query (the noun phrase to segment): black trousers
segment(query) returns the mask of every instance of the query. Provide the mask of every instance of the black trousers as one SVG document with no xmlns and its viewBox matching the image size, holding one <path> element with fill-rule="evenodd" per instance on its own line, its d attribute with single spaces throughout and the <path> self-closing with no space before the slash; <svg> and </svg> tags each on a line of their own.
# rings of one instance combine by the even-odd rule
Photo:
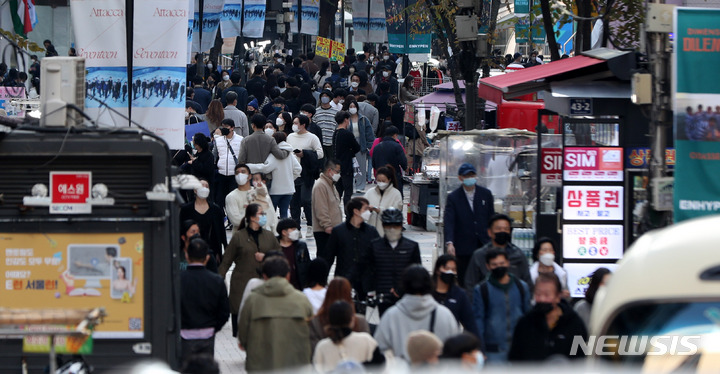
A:
<svg viewBox="0 0 720 374">
<path fill-rule="evenodd" d="M 328 243 L 330 235 L 323 231 L 324 232 L 314 232 L 314 237 L 316 241 L 317 249 L 317 256 L 325 255 L 326 251 L 327 243 Z M 329 264 L 330 266 L 333 264 Z"/>
<path fill-rule="evenodd" d="M 230 176 L 226 176 L 221 174 L 216 175 L 215 203 L 222 208 L 226 207 L 225 206 L 225 198 L 233 189 L 237 188 L 237 183 L 236 183 L 234 175 Z"/>
<path fill-rule="evenodd" d="M 189 359 L 192 355 L 197 354 L 208 354 L 212 357 L 214 357 L 215 336 L 205 339 L 193 339 L 191 340 L 181 339 L 182 356 L 184 360 Z"/>
<path fill-rule="evenodd" d="M 354 179 L 352 174 L 342 174 L 340 179 L 335 186 L 343 200 L 343 206 L 349 202 L 352 197 L 353 193 Z"/>
<path fill-rule="evenodd" d="M 472 253 L 468 255 L 456 255 L 456 261 L 458 276 L 458 282 L 463 288 L 465 284 L 464 279 L 467 269 L 472 257 Z"/>
<path fill-rule="evenodd" d="M 292 197 L 290 204 L 290 213 L 293 220 L 299 225 L 301 225 L 301 208 L 305 210 L 305 215 L 308 227 L 312 227 L 312 186 L 309 187 L 302 183 L 295 185 L 296 192 Z"/>
</svg>

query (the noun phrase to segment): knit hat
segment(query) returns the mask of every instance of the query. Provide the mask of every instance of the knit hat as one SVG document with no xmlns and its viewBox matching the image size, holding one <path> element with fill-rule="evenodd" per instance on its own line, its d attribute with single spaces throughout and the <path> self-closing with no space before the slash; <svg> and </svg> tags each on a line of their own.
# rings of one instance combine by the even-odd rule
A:
<svg viewBox="0 0 720 374">
<path fill-rule="evenodd" d="M 409 334 L 406 345 L 409 358 L 412 364 L 417 364 L 424 363 L 434 358 L 437 358 L 441 353 L 443 345 L 442 341 L 434 334 L 428 331 L 418 330 Z"/>
<path fill-rule="evenodd" d="M 258 100 L 256 99 L 254 99 L 248 103 L 248 106 L 253 107 L 256 111 L 258 108 Z"/>
</svg>

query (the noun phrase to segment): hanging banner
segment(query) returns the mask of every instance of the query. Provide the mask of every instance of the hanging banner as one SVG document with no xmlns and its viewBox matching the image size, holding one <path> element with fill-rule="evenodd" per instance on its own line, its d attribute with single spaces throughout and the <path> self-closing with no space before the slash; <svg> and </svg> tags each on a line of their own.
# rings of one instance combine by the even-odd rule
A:
<svg viewBox="0 0 720 374">
<path fill-rule="evenodd" d="M 368 39 L 376 43 L 387 42 L 387 37 L 384 0 L 369 0 L 370 7 L 369 14 Z"/>
<path fill-rule="evenodd" d="M 292 22 L 290 22 L 290 32 L 295 34 L 299 33 L 299 27 L 298 0 L 292 0 L 291 2 L 291 6 L 290 11 L 292 12 L 293 16 Z"/>
<path fill-rule="evenodd" d="M 359 42 L 371 42 L 368 35 L 369 25 L 369 0 L 353 0 L 352 4 L 353 8 L 352 19 L 353 19 L 354 41 Z"/>
<path fill-rule="evenodd" d="M 406 40 L 407 30 L 405 16 L 405 5 L 403 0 L 384 0 L 389 49 L 389 53 L 395 53 L 406 54 Z"/>
<path fill-rule="evenodd" d="M 128 80 L 126 38 L 126 9 L 124 0 L 99 0 L 95 1 L 71 0 L 70 5 L 71 15 L 75 37 L 75 47 L 79 56 L 85 58 L 86 82 L 85 109 L 88 115 L 102 126 L 113 126 L 117 123 L 127 127 L 127 121 L 102 106 L 106 105 L 127 116 L 128 112 L 127 82 Z"/>
<path fill-rule="evenodd" d="M 530 24 L 529 16 L 518 15 L 515 26 L 515 39 L 516 43 L 521 44 L 525 44 L 529 42 Z"/>
<path fill-rule="evenodd" d="M 171 149 L 182 149 L 184 145 L 184 115 L 185 103 L 184 99 L 186 70 L 185 58 L 187 53 L 186 48 L 185 31 L 188 9 L 186 0 L 135 0 L 133 47 L 133 86 L 132 93 L 133 119 L 165 140 Z"/>
<path fill-rule="evenodd" d="M 478 33 L 487 33 L 490 22 L 491 17 L 492 1 L 490 0 L 482 0 L 482 10 L 480 14 Z"/>
<path fill-rule="evenodd" d="M 319 0 L 302 0 L 302 9 L 301 16 L 302 17 L 300 34 L 313 35 L 317 36 L 319 28 Z"/>
<path fill-rule="evenodd" d="M 529 0 L 515 0 L 514 3 L 514 13 L 517 15 L 525 15 L 530 13 L 530 4 Z"/>
<path fill-rule="evenodd" d="M 220 25 L 224 4 L 224 0 L 204 0 L 203 15 L 202 21 L 200 18 L 199 5 L 199 0 L 195 0 L 194 11 L 193 45 L 192 50 L 195 52 L 207 52 L 212 48 Z"/>
<path fill-rule="evenodd" d="M 220 30 L 221 28 L 221 36 L 224 38 L 240 36 L 241 35 L 242 7 L 242 0 L 225 0 L 221 17 Z"/>
<path fill-rule="evenodd" d="M 413 54 L 427 54 L 431 52 L 432 32 L 432 27 L 425 7 L 416 0 L 407 0 L 407 24 L 408 34 L 406 38 L 406 53 Z"/>
<path fill-rule="evenodd" d="M 266 4 L 265 0 L 245 0 L 244 5 L 243 37 L 262 38 L 264 29 L 266 8 Z"/>
<path fill-rule="evenodd" d="M 191 65 L 192 60 L 192 56 L 194 51 L 193 48 L 193 37 L 195 25 L 195 19 L 194 15 L 195 9 L 195 0 L 187 0 L 188 6 L 188 19 L 187 42 L 187 58 L 186 63 Z"/>
<path fill-rule="evenodd" d="M 542 18 L 536 18 L 533 23 L 532 28 L 531 34 L 532 40 L 534 44 L 544 44 L 546 36 L 543 24 Z"/>
<path fill-rule="evenodd" d="M 675 41 L 673 71 L 675 94 L 673 101 L 675 105 L 674 110 L 676 158 L 674 197 L 674 218 L 675 222 L 720 212 L 720 176 L 717 171 L 720 165 L 720 75 L 707 73 L 699 66 L 718 66 L 720 62 L 720 28 L 718 24 L 720 13 L 719 9 L 675 8 Z"/>
</svg>

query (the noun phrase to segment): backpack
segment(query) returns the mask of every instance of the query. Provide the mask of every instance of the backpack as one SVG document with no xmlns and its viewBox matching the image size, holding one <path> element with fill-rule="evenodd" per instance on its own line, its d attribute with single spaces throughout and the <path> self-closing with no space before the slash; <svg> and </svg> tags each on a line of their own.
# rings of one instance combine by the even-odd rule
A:
<svg viewBox="0 0 720 374">
<path fill-rule="evenodd" d="M 488 281 L 481 283 L 480 287 L 481 295 L 483 302 L 485 313 L 486 316 L 488 314 L 489 298 Z M 519 279 L 515 277 L 511 277 L 511 278 L 518 289 L 521 297 L 521 303 L 524 303 L 525 295 L 525 291 Z"/>
</svg>

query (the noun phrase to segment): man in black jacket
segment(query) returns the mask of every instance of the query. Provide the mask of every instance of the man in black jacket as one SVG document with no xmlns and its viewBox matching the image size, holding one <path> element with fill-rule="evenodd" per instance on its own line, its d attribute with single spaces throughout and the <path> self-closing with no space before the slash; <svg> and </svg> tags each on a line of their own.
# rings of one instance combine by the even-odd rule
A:
<svg viewBox="0 0 720 374">
<path fill-rule="evenodd" d="M 421 264 L 420 252 L 418 243 L 402 236 L 403 215 L 399 209 L 389 208 L 384 211 L 381 216 L 385 237 L 374 240 L 369 251 L 364 256 L 360 266 L 363 276 L 363 282 L 364 288 L 368 295 L 377 297 L 379 302 L 378 307 L 381 316 L 401 297 L 399 288 L 403 271 L 412 264 Z"/>
<path fill-rule="evenodd" d="M 358 264 L 360 260 L 370 249 L 371 241 L 380 238 L 376 228 L 364 222 L 370 217 L 369 204 L 367 199 L 360 197 L 355 197 L 348 202 L 345 209 L 346 221 L 334 227 L 324 251 L 318 250 L 318 256 L 326 260 L 331 267 L 337 256 L 335 276 L 343 276 L 349 280 L 358 294 L 364 295 Z"/>
<path fill-rule="evenodd" d="M 393 126 L 388 126 L 385 130 L 383 140 L 376 145 L 372 151 L 372 165 L 378 168 L 385 165 L 390 165 L 395 169 L 396 175 L 396 179 L 398 183 L 398 188 L 403 195 L 402 171 L 407 168 L 407 158 L 403 149 L 397 140 L 399 131 L 397 127 Z"/>
<path fill-rule="evenodd" d="M 347 204 L 352 197 L 354 180 L 354 174 L 353 159 L 360 150 L 360 146 L 352 132 L 348 130 L 350 119 L 350 114 L 345 111 L 339 111 L 335 116 L 335 120 L 338 124 L 333 136 L 332 147 L 335 159 L 339 160 L 341 168 L 341 179 L 336 185 L 339 194 L 343 199 L 343 203 Z"/>
<path fill-rule="evenodd" d="M 307 116 L 311 120 L 310 124 L 307 128 L 308 131 L 314 134 L 322 141 L 322 130 L 312 119 L 316 112 L 315 106 L 311 104 L 303 104 L 300 109 L 300 114 Z"/>
<path fill-rule="evenodd" d="M 214 344 L 215 334 L 220 331 L 228 320 L 230 313 L 230 309 L 226 286 L 222 278 L 218 274 L 208 271 L 205 266 L 209 259 L 208 244 L 202 239 L 198 238 L 190 241 L 185 253 L 188 263 L 187 269 L 181 273 L 181 332 L 183 357 L 189 357 L 193 354 L 200 353 L 207 353 L 212 357 L 214 353 Z"/>
<path fill-rule="evenodd" d="M 237 108 L 246 108 L 248 101 L 248 92 L 245 88 L 240 85 L 242 77 L 241 73 L 239 71 L 235 71 L 230 75 L 230 79 L 233 85 L 225 89 L 222 93 L 222 101 L 223 107 L 227 106 L 227 93 L 231 91 L 237 93 Z"/>
<path fill-rule="evenodd" d="M 259 104 L 263 102 L 265 98 L 265 92 L 264 88 L 267 82 L 262 76 L 263 74 L 263 67 L 260 65 L 255 66 L 253 74 L 250 80 L 246 84 L 246 88 L 248 93 L 256 98 Z"/>
</svg>

